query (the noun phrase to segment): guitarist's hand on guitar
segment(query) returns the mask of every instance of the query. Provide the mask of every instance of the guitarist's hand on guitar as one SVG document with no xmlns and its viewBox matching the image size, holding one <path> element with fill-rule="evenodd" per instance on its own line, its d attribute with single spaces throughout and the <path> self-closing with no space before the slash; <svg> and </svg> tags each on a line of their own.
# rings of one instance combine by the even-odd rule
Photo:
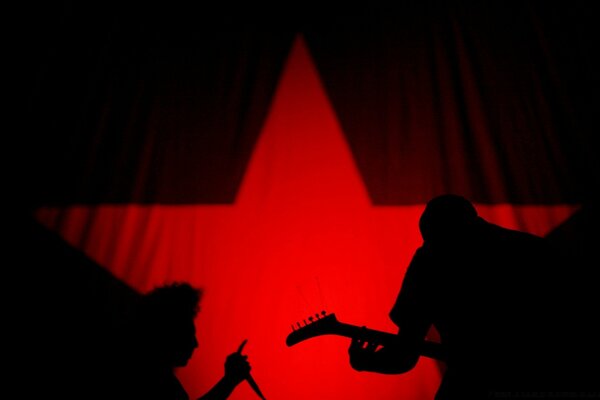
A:
<svg viewBox="0 0 600 400">
<path fill-rule="evenodd" d="M 379 345 L 378 341 L 372 341 L 368 342 L 359 337 L 357 338 L 353 338 L 350 346 L 348 350 L 349 354 L 350 364 L 354 370 L 360 371 L 371 370 L 376 359 L 376 355 Z"/>
</svg>

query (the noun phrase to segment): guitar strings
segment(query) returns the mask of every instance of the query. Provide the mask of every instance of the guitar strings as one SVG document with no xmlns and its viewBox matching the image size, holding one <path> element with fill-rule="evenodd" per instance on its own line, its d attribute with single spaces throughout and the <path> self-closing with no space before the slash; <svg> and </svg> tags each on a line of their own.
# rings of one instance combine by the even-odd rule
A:
<svg viewBox="0 0 600 400">
<path fill-rule="evenodd" d="M 304 295 L 304 294 L 300 288 L 299 284 L 298 286 L 297 284 L 296 287 L 300 295 L 300 296 L 303 300 L 307 309 L 311 308 L 310 307 L 309 303 Z"/>
<path fill-rule="evenodd" d="M 321 304 L 322 304 L 324 310 L 327 310 L 327 305 L 325 301 L 318 276 L 315 276 L 315 278 L 317 285 L 319 295 Z"/>
</svg>

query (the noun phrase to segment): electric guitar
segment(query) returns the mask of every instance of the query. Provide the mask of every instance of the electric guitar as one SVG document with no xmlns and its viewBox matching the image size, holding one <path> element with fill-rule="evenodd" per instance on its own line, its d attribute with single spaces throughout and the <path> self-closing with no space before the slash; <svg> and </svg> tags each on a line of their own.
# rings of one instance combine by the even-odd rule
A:
<svg viewBox="0 0 600 400">
<path fill-rule="evenodd" d="M 359 338 L 368 342 L 375 341 L 384 346 L 397 340 L 398 335 L 391 333 L 385 332 L 339 322 L 334 314 L 327 314 L 324 310 L 320 314 L 316 314 L 308 318 L 308 322 L 304 320 L 304 326 L 299 322 L 292 326 L 293 331 L 286 337 L 286 345 L 289 347 L 311 338 L 326 335 L 334 335 L 352 338 Z M 442 361 L 446 360 L 445 350 L 442 344 L 432 341 L 426 340 L 423 341 L 419 350 L 420 355 L 430 358 Z"/>
</svg>

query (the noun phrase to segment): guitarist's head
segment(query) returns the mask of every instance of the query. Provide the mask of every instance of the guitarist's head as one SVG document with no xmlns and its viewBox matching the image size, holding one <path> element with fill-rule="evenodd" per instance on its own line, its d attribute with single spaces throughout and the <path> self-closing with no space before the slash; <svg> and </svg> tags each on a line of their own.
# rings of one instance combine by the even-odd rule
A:
<svg viewBox="0 0 600 400">
<path fill-rule="evenodd" d="M 445 194 L 434 198 L 428 202 L 419 222 L 419 227 L 423 240 L 430 243 L 441 243 L 454 242 L 460 239 L 470 232 L 475 223 L 479 219 L 476 209 L 468 200 L 461 196 L 450 194 Z"/>
</svg>

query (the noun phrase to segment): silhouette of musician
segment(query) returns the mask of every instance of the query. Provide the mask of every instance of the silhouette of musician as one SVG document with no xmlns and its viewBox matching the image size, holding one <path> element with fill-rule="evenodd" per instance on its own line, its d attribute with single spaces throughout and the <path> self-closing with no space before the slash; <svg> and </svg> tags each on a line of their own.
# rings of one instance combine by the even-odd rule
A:
<svg viewBox="0 0 600 400">
<path fill-rule="evenodd" d="M 562 323 L 558 313 L 561 303 L 559 258 L 555 255 L 545 239 L 531 234 L 504 228 L 486 221 L 478 215 L 473 205 L 463 197 L 455 195 L 441 195 L 428 202 L 418 224 L 424 242 L 416 251 L 408 267 L 397 299 L 390 313 L 390 318 L 399 327 L 398 340 L 394 344 L 383 347 L 354 338 L 349 348 L 350 365 L 356 370 L 392 374 L 409 372 L 419 360 L 419 346 L 432 326 L 437 329 L 448 356 L 445 371 L 435 399 L 452 399 L 489 398 L 501 393 L 529 390 L 545 390 L 560 378 L 566 366 L 560 348 L 566 345 L 553 333 Z"/>
<path fill-rule="evenodd" d="M 177 368 L 185 366 L 198 346 L 194 321 L 199 309 L 201 291 L 186 283 L 176 283 L 156 288 L 143 296 L 133 316 L 126 348 L 129 357 L 120 370 L 115 387 L 115 392 L 110 398 L 147 400 L 148 399 L 177 399 L 188 400 L 189 396 L 173 371 Z M 218 400 L 227 399 L 238 384 L 249 377 L 250 367 L 246 355 L 241 354 L 244 342 L 237 351 L 229 355 L 226 360 L 224 376 L 205 394 L 198 399 L 202 400 Z"/>
</svg>

